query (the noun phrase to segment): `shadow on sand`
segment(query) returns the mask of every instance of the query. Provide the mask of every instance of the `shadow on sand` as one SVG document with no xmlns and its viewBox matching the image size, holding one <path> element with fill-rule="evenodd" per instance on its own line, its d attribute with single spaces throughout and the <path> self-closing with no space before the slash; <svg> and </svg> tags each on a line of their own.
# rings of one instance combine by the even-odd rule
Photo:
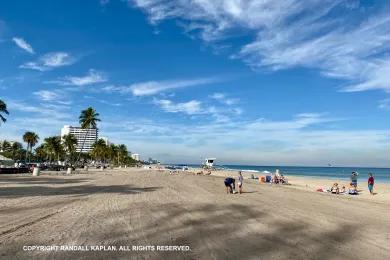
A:
<svg viewBox="0 0 390 260">
<path fill-rule="evenodd" d="M 341 244 L 345 244 L 351 241 L 355 235 L 357 227 L 349 224 L 326 228 L 319 225 L 310 225 L 296 219 L 276 218 L 265 211 L 255 209 L 246 205 L 234 204 L 219 206 L 212 204 L 200 204 L 183 206 L 183 204 L 162 204 L 149 208 L 133 205 L 128 210 L 121 209 L 116 212 L 124 222 L 120 224 L 107 224 L 108 232 L 94 233 L 95 244 L 106 245 L 135 245 L 143 246 L 150 245 L 188 245 L 192 249 L 187 252 L 128 251 L 100 252 L 95 253 L 81 252 L 59 252 L 51 254 L 49 258 L 53 256 L 63 258 L 84 258 L 92 257 L 96 259 L 120 258 L 127 259 L 255 259 L 335 259 L 351 259 L 349 253 L 339 249 Z M 134 215 L 141 215 L 142 223 L 134 223 Z M 90 238 L 89 234 L 85 233 L 85 239 Z M 95 216 L 101 220 L 106 216 Z M 36 243 L 43 243 L 46 241 L 32 241 Z"/>
<path fill-rule="evenodd" d="M 85 178 L 79 178 L 75 179 L 46 177 L 44 176 L 35 177 L 25 176 L 0 176 L 0 185 L 5 183 L 10 184 L 25 184 L 29 185 L 44 184 L 62 184 L 79 183 L 86 182 L 90 180 L 91 179 Z"/>
<path fill-rule="evenodd" d="M 19 197 L 40 196 L 52 196 L 61 195 L 82 196 L 99 193 L 107 193 L 130 194 L 136 194 L 144 192 L 151 192 L 156 190 L 161 187 L 134 187 L 130 185 L 112 185 L 100 186 L 90 185 L 70 186 L 52 187 L 44 186 L 40 186 L 32 185 L 34 186 L 12 187 L 2 187 L 0 190 L 0 198 L 15 198 Z"/>
</svg>

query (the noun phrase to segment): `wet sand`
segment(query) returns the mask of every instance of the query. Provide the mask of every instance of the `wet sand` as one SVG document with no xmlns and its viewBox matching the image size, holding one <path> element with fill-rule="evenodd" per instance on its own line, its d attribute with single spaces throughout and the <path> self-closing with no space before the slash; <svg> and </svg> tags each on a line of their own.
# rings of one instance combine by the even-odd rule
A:
<svg viewBox="0 0 390 260">
<path fill-rule="evenodd" d="M 86 174 L 71 175 L 11 176 L 0 176 L 0 259 L 7 259 L 176 259 L 390 259 L 390 203 L 379 199 L 351 199 L 345 196 L 337 197 L 308 190 L 298 186 L 260 185 L 256 181 L 244 180 L 244 194 L 227 194 L 221 176 L 199 176 L 188 173 L 170 174 L 164 171 L 133 169 L 90 171 Z M 23 245 L 68 245 L 137 246 L 173 245 L 190 247 L 191 251 L 167 252 L 153 250 L 133 251 L 23 251 Z"/>
</svg>

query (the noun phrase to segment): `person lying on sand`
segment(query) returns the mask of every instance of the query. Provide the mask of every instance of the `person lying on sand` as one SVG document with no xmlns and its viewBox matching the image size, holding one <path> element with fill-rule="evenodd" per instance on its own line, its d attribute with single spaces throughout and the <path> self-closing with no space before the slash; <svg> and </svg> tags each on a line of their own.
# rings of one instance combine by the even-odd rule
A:
<svg viewBox="0 0 390 260">
<path fill-rule="evenodd" d="M 224 182 L 226 188 L 227 194 L 232 193 L 234 193 L 235 187 L 235 179 L 230 177 L 229 177 L 225 179 Z"/>
<path fill-rule="evenodd" d="M 334 183 L 330 191 L 331 191 L 332 194 L 339 194 L 339 190 L 338 183 Z"/>
</svg>

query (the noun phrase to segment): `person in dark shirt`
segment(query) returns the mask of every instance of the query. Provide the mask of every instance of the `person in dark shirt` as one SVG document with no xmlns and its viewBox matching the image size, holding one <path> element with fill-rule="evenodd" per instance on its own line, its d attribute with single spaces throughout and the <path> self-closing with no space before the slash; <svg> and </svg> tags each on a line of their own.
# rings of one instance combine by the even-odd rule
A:
<svg viewBox="0 0 390 260">
<path fill-rule="evenodd" d="M 230 193 L 234 193 L 233 192 L 235 189 L 235 179 L 230 177 L 229 177 L 225 179 L 224 182 L 228 195 Z"/>
<path fill-rule="evenodd" d="M 373 191 L 374 183 L 374 178 L 372 173 L 369 173 L 368 184 L 368 188 L 369 190 L 371 195 L 374 195 Z"/>
</svg>

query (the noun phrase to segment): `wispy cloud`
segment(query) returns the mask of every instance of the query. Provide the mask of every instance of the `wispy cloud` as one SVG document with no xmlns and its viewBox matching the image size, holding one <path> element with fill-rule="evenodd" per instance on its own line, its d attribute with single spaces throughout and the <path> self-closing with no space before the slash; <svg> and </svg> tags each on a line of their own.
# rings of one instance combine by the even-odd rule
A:
<svg viewBox="0 0 390 260">
<path fill-rule="evenodd" d="M 106 82 L 107 80 L 106 76 L 101 72 L 92 69 L 91 68 L 85 76 L 67 76 L 61 79 L 53 81 L 49 81 L 48 83 L 54 83 L 66 86 L 84 86 L 89 85 Z"/>
<path fill-rule="evenodd" d="M 169 100 L 163 99 L 164 100 L 160 100 L 154 99 L 154 103 L 160 106 L 164 111 L 174 113 L 182 112 L 190 115 L 204 113 L 204 111 L 201 106 L 201 102 L 196 100 L 192 100 L 187 102 L 181 103 L 175 103 Z"/>
<path fill-rule="evenodd" d="M 31 45 L 28 43 L 22 38 L 17 37 L 13 37 L 12 39 L 17 46 L 27 52 L 31 54 L 34 54 L 35 53 Z"/>
<path fill-rule="evenodd" d="M 233 105 L 239 103 L 240 100 L 237 98 L 231 98 L 226 95 L 227 94 L 221 93 L 215 93 L 211 95 L 210 94 L 210 98 L 214 99 L 224 104 L 229 105 Z"/>
<path fill-rule="evenodd" d="M 187 115 L 193 116 L 202 117 L 206 120 L 212 120 L 219 123 L 224 122 L 228 122 L 232 119 L 242 114 L 242 109 L 238 107 L 222 106 L 218 106 L 211 104 L 204 103 L 198 100 L 192 100 L 185 102 L 175 102 L 171 100 L 165 99 L 158 99 L 154 98 L 153 103 L 158 106 L 164 111 L 170 113 L 183 113 Z"/>
<path fill-rule="evenodd" d="M 387 9 L 382 13 L 374 8 L 369 10 L 359 6 L 359 0 L 296 0 L 276 1 L 272 0 L 224 1 L 205 0 L 201 1 L 179 0 L 156 1 L 142 0 L 132 0 L 133 5 L 145 11 L 148 15 L 150 22 L 154 24 L 166 19 L 179 19 L 186 32 L 190 34 L 197 34 L 203 40 L 218 46 L 226 44 L 227 39 L 245 34 L 249 35 L 255 39 L 242 45 L 234 46 L 239 51 L 232 54 L 233 58 L 243 59 L 247 64 L 255 69 L 264 69 L 279 70 L 297 67 L 314 68 L 319 70 L 326 77 L 342 79 L 347 83 L 343 91 L 362 91 L 376 89 L 390 90 L 390 58 L 388 54 L 390 50 L 390 15 Z M 334 13 L 344 14 L 341 16 Z M 234 41 L 229 42 L 234 45 Z"/>
<path fill-rule="evenodd" d="M 386 110 L 390 110 L 390 98 L 385 98 L 387 99 L 380 100 L 379 103 L 378 107 L 381 109 Z"/>
<path fill-rule="evenodd" d="M 195 123 L 166 122 L 162 119 L 149 120 L 143 119 L 115 118 L 102 122 L 101 126 L 111 139 L 131 144 L 131 149 L 166 161 L 180 163 L 187 162 L 198 163 L 199 156 L 216 156 L 219 163 L 260 164 L 328 165 L 328 163 L 346 165 L 360 165 L 364 162 L 377 166 L 388 165 L 388 159 L 385 152 L 390 152 L 390 131 L 377 129 L 367 130 L 358 130 L 354 129 L 340 130 L 325 127 L 343 122 L 340 118 L 332 118 L 326 114 L 310 113 L 303 113 L 284 120 L 273 120 L 262 118 L 251 120 L 237 120 L 225 122 L 216 122 L 212 120 L 199 120 Z M 349 156 L 345 158 L 345 153 L 350 151 Z M 121 120 L 120 126 L 116 123 Z M 166 149 L 168 143 L 170 148 Z M 366 147 L 362 151 L 361 147 Z"/>
<path fill-rule="evenodd" d="M 100 0 L 99 3 L 101 6 L 104 6 L 110 3 L 110 0 Z"/>
<path fill-rule="evenodd" d="M 30 105 L 23 101 L 9 100 L 8 100 L 7 104 L 9 108 L 10 111 L 17 111 L 29 113 L 35 113 L 30 116 L 33 117 L 37 117 L 41 119 L 38 121 L 42 121 L 42 118 L 59 119 L 71 118 L 70 117 L 70 115 L 65 111 L 70 108 L 69 107 L 64 105 L 55 105 L 42 103 L 39 105 Z"/>
<path fill-rule="evenodd" d="M 130 93 L 135 96 L 149 96 L 157 94 L 165 91 L 195 86 L 201 85 L 212 84 L 220 80 L 216 78 L 199 78 L 197 79 L 180 79 L 176 80 L 156 81 L 151 81 L 136 83 L 132 84 L 128 86 L 107 86 L 103 88 L 104 91 L 111 92 L 119 92 L 123 94 Z"/>
<path fill-rule="evenodd" d="M 64 52 L 52 52 L 46 54 L 42 56 L 36 61 L 27 62 L 21 65 L 20 68 L 36 70 L 41 71 L 45 71 L 60 67 L 70 65 L 72 64 L 77 60 L 68 53 Z"/>
<path fill-rule="evenodd" d="M 38 99 L 43 101 L 54 102 L 59 104 L 68 105 L 72 103 L 69 99 L 68 101 L 66 95 L 63 91 L 57 90 L 54 91 L 50 90 L 40 90 L 33 93 Z"/>
</svg>

